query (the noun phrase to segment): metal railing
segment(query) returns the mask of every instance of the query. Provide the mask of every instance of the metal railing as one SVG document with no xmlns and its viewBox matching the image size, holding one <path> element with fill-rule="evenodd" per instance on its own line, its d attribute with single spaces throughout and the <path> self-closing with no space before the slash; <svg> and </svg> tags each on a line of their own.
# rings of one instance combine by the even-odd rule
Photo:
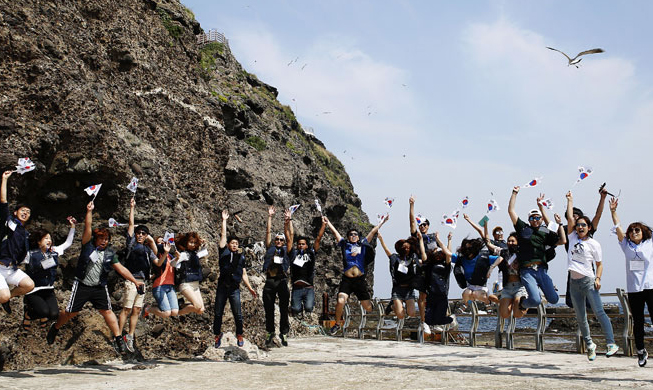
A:
<svg viewBox="0 0 653 390">
<path fill-rule="evenodd" d="M 223 44 L 229 50 L 229 44 L 228 40 L 223 33 L 219 32 L 214 29 L 212 29 L 207 32 L 203 34 L 196 35 L 197 43 L 198 45 L 202 46 L 212 42 L 217 42 Z"/>
<path fill-rule="evenodd" d="M 501 317 L 498 310 L 493 314 L 480 311 L 475 301 L 470 303 L 469 312 L 456 313 L 457 317 L 470 317 L 471 323 L 469 330 L 462 330 L 454 329 L 451 325 L 441 326 L 441 331 L 440 343 L 447 344 L 453 340 L 461 340 L 460 335 L 467 334 L 469 339 L 462 338 L 465 343 L 473 347 L 478 346 L 478 336 L 485 334 L 494 334 L 494 347 L 499 348 L 515 349 L 515 336 L 533 337 L 535 351 L 545 351 L 545 337 L 573 337 L 577 353 L 584 353 L 586 347 L 579 331 L 563 333 L 558 332 L 554 333 L 547 333 L 547 319 L 576 318 L 575 311 L 557 312 L 556 307 L 546 307 L 543 303 L 538 306 L 536 312 L 529 310 L 523 318 L 537 318 L 537 325 L 534 332 L 517 331 L 517 323 L 522 319 L 517 319 L 512 316 L 505 319 Z M 360 303 L 352 304 L 346 304 L 343 313 L 344 322 L 342 336 L 346 337 L 350 333 L 362 339 L 368 334 L 379 340 L 383 339 L 384 334 L 390 333 L 398 341 L 402 341 L 404 332 L 417 333 L 417 339 L 419 343 L 424 343 L 424 336 L 418 317 L 408 317 L 399 320 L 394 314 L 385 315 L 385 307 L 392 301 L 388 299 L 374 299 L 372 302 L 373 310 L 369 313 L 365 311 Z M 617 297 L 619 301 L 620 313 L 606 313 L 610 319 L 619 318 L 623 319 L 622 345 L 623 353 L 627 356 L 631 356 L 635 353 L 632 314 L 629 307 L 627 294 L 621 289 L 616 289 L 616 293 L 601 293 L 601 297 Z M 479 331 L 480 320 L 484 317 L 496 317 L 497 325 L 495 331 Z M 450 309 L 461 299 L 450 299 L 449 303 Z M 592 335 L 593 338 L 603 338 L 602 332 Z M 594 315 L 592 311 L 587 311 L 588 318 Z M 651 336 L 646 336 L 647 341 L 653 339 Z M 564 298 L 564 294 L 559 297 Z"/>
</svg>

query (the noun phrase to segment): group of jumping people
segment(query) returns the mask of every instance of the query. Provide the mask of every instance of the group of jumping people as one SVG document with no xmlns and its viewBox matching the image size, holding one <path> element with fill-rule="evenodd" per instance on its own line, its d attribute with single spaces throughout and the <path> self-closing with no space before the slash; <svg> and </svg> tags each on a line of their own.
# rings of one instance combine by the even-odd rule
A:
<svg viewBox="0 0 653 390">
<path fill-rule="evenodd" d="M 266 320 L 266 346 L 272 346 L 275 335 L 275 301 L 280 309 L 279 338 L 283 346 L 288 346 L 289 308 L 293 315 L 312 312 L 315 303 L 314 278 L 317 252 L 327 227 L 334 236 L 341 253 L 343 273 L 339 287 L 332 335 L 341 330 L 343 309 L 350 295 L 355 294 L 365 311 L 372 311 L 370 289 L 366 281 L 367 267 L 374 261 L 375 249 L 370 242 L 377 236 L 388 257 L 392 282 L 392 303 L 387 309 L 401 319 L 416 315 L 416 300 L 423 331 L 430 334 L 430 326 L 451 324 L 455 318 L 447 312 L 450 274 L 463 290 L 462 299 L 498 303 L 500 315 L 505 318 L 523 316 L 528 308 L 537 307 L 541 302 L 540 289 L 549 303 L 556 304 L 560 298 L 548 273 L 548 263 L 555 255 L 555 246 L 566 245 L 568 275 L 567 304 L 574 307 L 582 336 L 586 344 L 589 360 L 596 359 L 596 345 L 592 341 L 587 320 L 586 305 L 591 307 L 602 327 L 607 344 L 606 358 L 618 352 L 610 321 L 603 309 L 599 292 L 603 270 L 601 246 L 592 236 L 601 218 L 607 194 L 602 188 L 596 214 L 591 220 L 573 205 L 573 193 L 567 192 L 566 227 L 558 214 L 554 215 L 555 225 L 550 223 L 540 196 L 524 222 L 516 213 L 515 206 L 520 187 L 513 187 L 508 211 L 514 230 L 505 241 L 502 227 L 495 227 L 489 237 L 487 219 L 477 225 L 467 214 L 463 216 L 479 234 L 480 238 L 465 238 L 454 253 L 451 233 L 445 246 L 437 233 L 429 233 L 429 220 L 417 221 L 414 212 L 414 196 L 409 199 L 409 236 L 394 243 L 394 253 L 389 249 L 379 231 L 389 218 L 383 218 L 364 238 L 358 229 L 350 229 L 344 238 L 325 215 L 312 247 L 308 237 L 295 237 L 291 210 L 284 211 L 284 232 L 272 235 L 272 221 L 277 212 L 274 206 L 269 206 L 262 271 L 267 276 L 262 294 Z M 28 232 L 25 227 L 31 216 L 31 208 L 20 203 L 10 214 L 7 199 L 7 182 L 13 171 L 2 173 L 0 193 L 0 217 L 4 222 L 0 228 L 0 304 L 10 313 L 9 298 L 24 295 L 23 328 L 30 329 L 34 324 L 47 329 L 47 343 L 53 344 L 60 329 L 89 302 L 100 312 L 114 337 L 114 348 L 120 353 L 134 352 L 134 330 L 141 316 L 154 315 L 165 318 L 193 313 L 202 314 L 205 309 L 200 287 L 203 276 L 201 259 L 207 256 L 206 242 L 195 232 L 178 234 L 172 242 L 151 235 L 147 226 L 134 224 L 136 201 L 131 199 L 125 247 L 117 251 L 111 244 L 111 231 L 104 227 L 92 228 L 94 203 L 88 202 L 73 286 L 66 308 L 60 311 L 54 290 L 59 258 L 74 241 L 76 219 L 68 217 L 70 231 L 64 244 L 54 246 L 50 231 L 39 229 Z M 618 199 L 612 198 L 610 208 L 618 241 L 625 255 L 628 297 L 634 320 L 634 334 L 639 366 L 645 366 L 648 356 L 644 343 L 644 307 L 653 308 L 653 242 L 651 228 L 640 222 L 631 223 L 624 232 L 617 215 Z M 219 249 L 219 275 L 216 290 L 213 330 L 216 348 L 221 346 L 223 313 L 228 299 L 236 326 L 237 345 L 244 346 L 240 288 L 243 283 L 254 298 L 258 295 L 248 280 L 244 254 L 237 237 L 227 235 L 228 210 L 221 213 Z M 113 312 L 107 286 L 108 275 L 113 269 L 127 281 L 122 296 L 122 309 L 118 317 Z M 490 294 L 487 283 L 493 269 L 498 267 L 503 275 L 499 294 Z M 156 305 L 144 305 L 145 290 L 150 283 Z M 186 304 L 180 307 L 176 292 L 183 296 Z"/>
</svg>

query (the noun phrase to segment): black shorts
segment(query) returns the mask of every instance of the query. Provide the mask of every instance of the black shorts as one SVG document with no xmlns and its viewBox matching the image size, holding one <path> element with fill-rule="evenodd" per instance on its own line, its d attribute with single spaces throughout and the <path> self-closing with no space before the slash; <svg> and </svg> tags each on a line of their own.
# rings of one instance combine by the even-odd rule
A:
<svg viewBox="0 0 653 390">
<path fill-rule="evenodd" d="M 82 310 L 86 302 L 91 302 L 94 308 L 98 310 L 111 310 L 111 304 L 107 287 L 99 285 L 97 286 L 87 286 L 76 280 L 73 285 L 70 298 L 65 310 L 67 312 L 78 312 Z"/>
<path fill-rule="evenodd" d="M 365 278 L 365 274 L 358 277 L 351 278 L 343 275 L 341 282 L 339 286 L 339 293 L 343 293 L 348 295 L 355 294 L 359 301 L 370 300 L 371 298 Z"/>
<path fill-rule="evenodd" d="M 428 288 L 426 280 L 426 277 L 423 275 L 418 275 L 420 274 L 413 276 L 412 283 L 412 287 L 420 292 L 425 293 L 427 292 Z"/>
</svg>

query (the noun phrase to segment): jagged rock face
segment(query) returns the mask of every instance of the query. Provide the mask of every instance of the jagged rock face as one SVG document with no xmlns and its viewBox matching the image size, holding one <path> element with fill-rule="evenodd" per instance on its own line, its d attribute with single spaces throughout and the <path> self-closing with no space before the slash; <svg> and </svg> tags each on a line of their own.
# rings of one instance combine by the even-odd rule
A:
<svg viewBox="0 0 653 390">
<path fill-rule="evenodd" d="M 67 232 L 65 217 L 71 214 L 82 220 L 89 197 L 82 190 L 89 185 L 103 183 L 95 204 L 94 226 L 105 225 L 110 217 L 126 223 L 131 193 L 125 188 L 133 175 L 140 179 L 137 195 L 136 222 L 148 224 L 152 233 L 198 231 L 207 242 L 211 255 L 205 266 L 207 277 L 201 286 L 208 312 L 168 322 L 157 320 L 139 325 L 140 349 L 147 358 L 163 353 L 180 356 L 201 354 L 210 341 L 215 283 L 217 276 L 217 246 L 219 214 L 223 208 L 239 213 L 242 223 L 230 218 L 228 230 L 246 245 L 251 276 L 259 293 L 264 279 L 259 276 L 261 260 L 252 249 L 264 239 L 267 207 L 274 204 L 279 210 L 272 231 L 282 231 L 282 209 L 298 202 L 304 206 L 294 215 L 295 234 L 315 237 L 320 225 L 319 213 L 311 206 L 317 197 L 325 213 L 342 233 L 352 226 L 365 230 L 371 227 L 342 165 L 316 138 L 304 132 L 289 108 L 276 102 L 276 89 L 243 70 L 225 45 L 216 43 L 200 48 L 194 35 L 202 31 L 192 14 L 175 0 L 81 0 L 0 2 L 0 161 L 4 170 L 12 167 L 20 157 L 31 157 L 38 169 L 23 176 L 13 175 L 9 183 L 9 201 L 30 204 L 33 218 L 28 228 L 43 227 L 52 231 L 56 244 L 61 243 Z M 94 355 L 92 345 L 99 342 L 91 336 L 67 349 L 43 347 L 39 335 L 12 337 L 22 316 L 22 300 L 12 299 L 13 315 L 1 318 L 0 331 L 10 356 L 31 347 L 34 359 L 8 360 L 5 367 L 24 368 L 37 364 L 61 363 L 75 355 L 99 359 L 112 353 L 105 347 Z M 342 269 L 333 237 L 327 233 L 319 255 L 316 285 L 318 311 L 322 292 L 335 293 Z M 261 300 L 244 300 L 245 327 L 250 339 L 260 344 L 263 339 L 263 312 Z M 79 248 L 80 228 L 75 242 L 62 259 L 63 271 L 57 286 L 63 308 Z M 67 326 L 74 335 L 83 330 L 85 316 Z M 119 298 L 121 282 L 113 277 L 112 298 Z M 121 230 L 114 230 L 114 245 L 122 246 Z M 150 334 L 152 326 L 164 323 L 164 333 Z M 233 325 L 227 312 L 225 329 Z"/>
</svg>

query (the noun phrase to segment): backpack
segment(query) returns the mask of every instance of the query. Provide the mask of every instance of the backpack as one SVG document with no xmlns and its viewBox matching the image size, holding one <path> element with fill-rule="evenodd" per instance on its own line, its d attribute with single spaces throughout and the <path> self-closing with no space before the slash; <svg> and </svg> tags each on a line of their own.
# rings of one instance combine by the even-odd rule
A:
<svg viewBox="0 0 653 390">
<path fill-rule="evenodd" d="M 462 258 L 459 258 L 460 261 L 457 261 L 453 269 L 453 273 L 455 278 L 458 285 L 461 289 L 466 289 L 467 287 L 467 282 L 465 278 L 464 271 L 464 269 L 462 265 Z"/>
</svg>

